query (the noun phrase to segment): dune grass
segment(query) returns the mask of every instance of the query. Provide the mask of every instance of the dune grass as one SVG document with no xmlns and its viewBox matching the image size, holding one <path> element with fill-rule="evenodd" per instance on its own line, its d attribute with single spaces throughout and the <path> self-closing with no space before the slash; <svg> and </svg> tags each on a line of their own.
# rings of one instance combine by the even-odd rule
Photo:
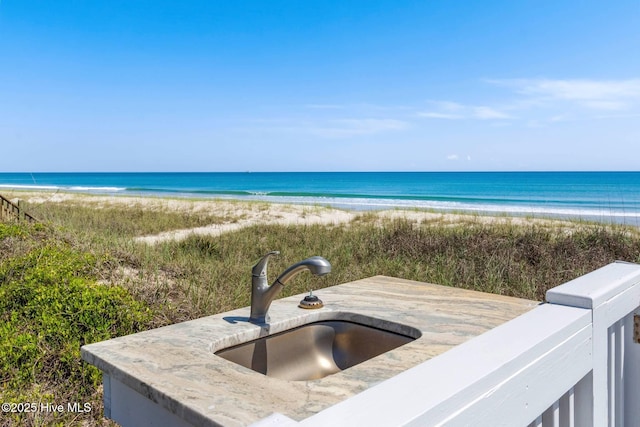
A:
<svg viewBox="0 0 640 427">
<path fill-rule="evenodd" d="M 503 221 L 491 223 L 481 218 L 467 217 L 464 221 L 451 223 L 436 220 L 420 224 L 406 219 L 382 219 L 373 212 L 364 213 L 347 225 L 329 227 L 321 225 L 294 226 L 274 225 L 257 225 L 214 237 L 194 235 L 182 241 L 170 241 L 152 245 L 134 242 L 131 237 L 146 234 L 218 223 L 230 219 L 202 212 L 151 211 L 141 205 L 99 208 L 59 204 L 37 205 L 33 212 L 65 231 L 67 238 L 84 249 L 113 259 L 100 273 L 105 283 L 117 283 L 127 288 L 138 298 L 159 309 L 158 324 L 189 319 L 249 305 L 250 268 L 262 255 L 274 249 L 282 253 L 269 263 L 270 278 L 291 264 L 312 255 L 322 255 L 334 265 L 331 275 L 320 278 L 302 274 L 284 290 L 283 296 L 380 274 L 543 301 L 545 291 L 615 260 L 640 262 L 640 235 L 637 229 L 591 223 L 559 223 L 532 220 L 523 225 Z"/>
<path fill-rule="evenodd" d="M 47 226 L 3 224 L 0 230 L 0 315 L 7 325 L 2 351 L 10 353 L 12 370 L 5 364 L 0 373 L 0 394 L 5 398 L 55 397 L 56 401 L 67 399 L 93 402 L 100 408 L 99 375 L 79 359 L 78 349 L 81 344 L 250 305 L 250 267 L 264 254 L 274 249 L 282 252 L 269 263 L 270 280 L 289 265 L 311 255 L 322 255 L 333 264 L 332 274 L 319 278 L 303 273 L 284 289 L 282 297 L 375 275 L 385 275 L 543 301 L 546 290 L 617 260 L 640 262 L 640 236 L 638 229 L 594 224 L 559 225 L 551 222 L 530 221 L 526 225 L 469 219 L 455 223 L 438 221 L 420 223 L 404 219 L 382 220 L 374 213 L 365 213 L 349 224 L 337 226 L 257 225 L 214 237 L 194 235 L 184 240 L 164 242 L 154 245 L 133 242 L 132 236 L 217 223 L 221 218 L 206 213 L 154 211 L 138 206 L 113 208 L 72 206 L 62 203 L 33 206 L 31 212 L 46 221 Z M 27 425 L 101 423 L 97 408 L 87 419 L 21 419 Z M 99 317 L 80 320 L 74 316 L 88 306 L 100 308 Z M 131 317 L 119 317 L 125 306 Z M 33 309 L 44 303 L 48 309 Z"/>
</svg>

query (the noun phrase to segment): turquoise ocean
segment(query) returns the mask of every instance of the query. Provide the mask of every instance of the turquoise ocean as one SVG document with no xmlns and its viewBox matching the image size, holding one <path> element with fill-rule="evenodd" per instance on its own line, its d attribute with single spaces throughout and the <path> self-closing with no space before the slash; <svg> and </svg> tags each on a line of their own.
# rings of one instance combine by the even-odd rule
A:
<svg viewBox="0 0 640 427">
<path fill-rule="evenodd" d="M 157 172 L 153 173 L 0 173 L 0 195 L 3 189 L 63 191 L 102 194 L 239 199 L 289 203 L 316 204 L 356 210 L 411 208 L 446 211 L 549 217 L 574 218 L 640 226 L 640 172 L 306 172 L 170 173 Z"/>
</svg>

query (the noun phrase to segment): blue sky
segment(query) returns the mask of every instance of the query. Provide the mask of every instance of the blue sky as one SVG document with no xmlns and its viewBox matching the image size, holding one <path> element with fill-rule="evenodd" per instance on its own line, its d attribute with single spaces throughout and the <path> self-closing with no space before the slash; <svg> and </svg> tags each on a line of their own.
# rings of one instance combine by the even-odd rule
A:
<svg viewBox="0 0 640 427">
<path fill-rule="evenodd" d="M 0 171 L 320 171 L 403 170 L 429 171 L 458 170 L 640 170 L 640 0 L 592 1 L 563 0 L 511 1 L 298 1 L 30 0 L 0 0 Z"/>
</svg>

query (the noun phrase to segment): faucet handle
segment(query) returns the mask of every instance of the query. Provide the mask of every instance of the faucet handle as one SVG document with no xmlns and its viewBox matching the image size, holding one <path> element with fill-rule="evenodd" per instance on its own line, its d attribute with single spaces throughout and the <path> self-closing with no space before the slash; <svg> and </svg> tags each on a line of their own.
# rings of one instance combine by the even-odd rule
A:
<svg viewBox="0 0 640 427">
<path fill-rule="evenodd" d="M 253 266 L 252 271 L 252 277 L 266 277 L 267 271 L 267 266 L 270 256 L 274 255 L 278 255 L 281 253 L 278 251 L 271 251 L 264 256 L 257 264 Z"/>
</svg>

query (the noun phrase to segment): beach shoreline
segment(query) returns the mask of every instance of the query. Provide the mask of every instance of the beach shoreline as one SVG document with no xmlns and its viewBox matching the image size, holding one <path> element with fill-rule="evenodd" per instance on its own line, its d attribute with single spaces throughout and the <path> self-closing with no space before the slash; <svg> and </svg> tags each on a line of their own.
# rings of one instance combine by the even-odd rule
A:
<svg viewBox="0 0 640 427">
<path fill-rule="evenodd" d="M 0 173 L 0 194 L 11 190 L 58 192 L 107 196 L 148 197 L 275 203 L 288 205 L 325 206 L 355 213 L 402 210 L 482 216 L 503 216 L 592 222 L 640 227 L 640 172 L 290 172 L 145 172 L 61 173 Z"/>
<path fill-rule="evenodd" d="M 4 196 L 15 202 L 20 201 L 30 204 L 62 203 L 92 207 L 97 209 L 109 207 L 134 207 L 151 210 L 185 213 L 205 212 L 226 219 L 214 224 L 184 229 L 170 230 L 155 234 L 136 237 L 135 241 L 153 244 L 170 240 L 181 240 L 193 235 L 201 235 L 214 236 L 251 226 L 272 224 L 285 225 L 319 225 L 334 226 L 348 224 L 359 216 L 368 215 L 379 221 L 390 220 L 406 220 L 419 224 L 432 224 L 452 226 L 471 222 L 488 224 L 503 223 L 518 225 L 558 226 L 571 229 L 587 224 L 608 226 L 619 225 L 597 221 L 586 221 L 580 218 L 560 218 L 523 216 L 501 213 L 493 214 L 394 208 L 390 209 L 366 210 L 366 211 L 318 205 L 224 198 L 176 197 L 150 195 L 108 194 L 38 190 L 13 190 L 4 192 Z"/>
<path fill-rule="evenodd" d="M 589 221 L 608 224 L 620 224 L 640 227 L 640 172 L 259 172 L 253 173 L 231 172 L 137 172 L 61 173 L 0 173 L 0 193 L 13 190 L 82 193 L 101 195 L 166 197 L 178 199 L 231 200 L 314 206 L 327 206 L 352 212 L 396 210 L 412 210 L 490 216 L 502 216 L 546 218 Z"/>
</svg>

